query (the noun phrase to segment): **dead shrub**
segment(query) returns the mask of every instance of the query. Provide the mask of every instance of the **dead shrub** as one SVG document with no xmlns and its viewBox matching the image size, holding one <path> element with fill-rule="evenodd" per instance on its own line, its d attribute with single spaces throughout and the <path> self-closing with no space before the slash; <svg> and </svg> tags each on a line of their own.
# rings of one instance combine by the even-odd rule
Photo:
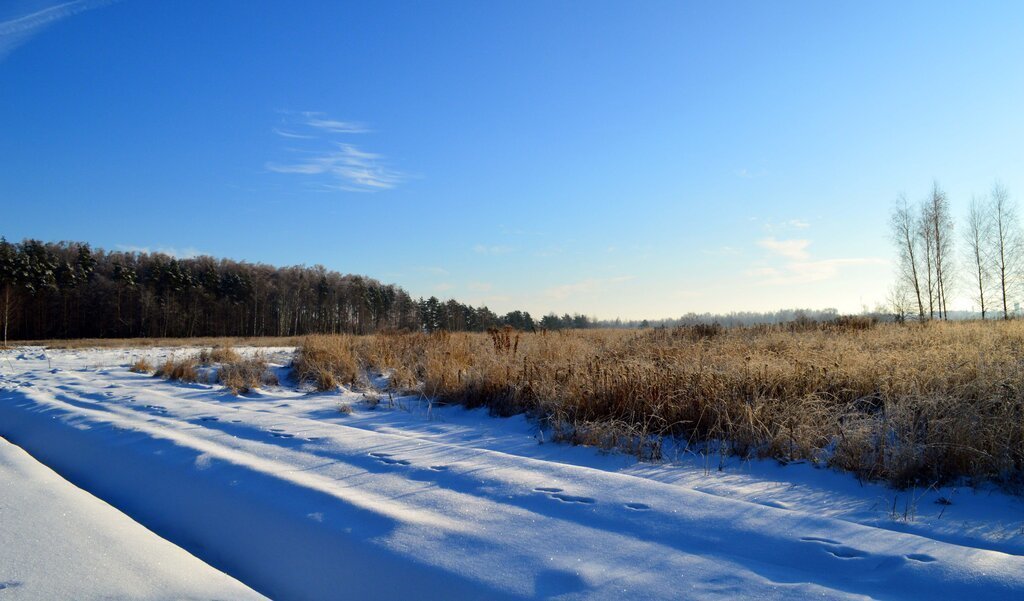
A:
<svg viewBox="0 0 1024 601">
<path fill-rule="evenodd" d="M 218 371 L 218 380 L 235 395 L 248 393 L 258 388 L 265 380 L 265 375 L 267 371 L 267 362 L 260 356 L 244 359 L 240 358 L 232 362 L 222 364 Z"/>
<path fill-rule="evenodd" d="M 136 373 L 149 373 L 153 371 L 153 367 L 149 361 L 145 357 L 141 357 L 131 364 L 129 368 L 130 371 Z"/>
<path fill-rule="evenodd" d="M 198 381 L 198 361 L 195 356 L 186 357 L 177 360 L 173 357 L 168 358 L 156 371 L 154 375 L 171 381 L 194 382 Z"/>
</svg>

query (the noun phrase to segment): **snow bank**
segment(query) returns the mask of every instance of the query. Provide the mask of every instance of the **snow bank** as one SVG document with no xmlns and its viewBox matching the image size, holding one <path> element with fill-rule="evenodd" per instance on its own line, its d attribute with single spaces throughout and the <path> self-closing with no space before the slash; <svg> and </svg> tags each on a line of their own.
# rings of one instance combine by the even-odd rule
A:
<svg viewBox="0 0 1024 601">
<path fill-rule="evenodd" d="M 181 549 L 158 537 L 102 501 L 75 487 L 7 441 L 0 439 L 0 596 L 4 599 L 63 599 L 124 598 L 154 600 L 213 599 L 253 599 L 264 598 L 237 581 L 215 570 Z"/>
</svg>

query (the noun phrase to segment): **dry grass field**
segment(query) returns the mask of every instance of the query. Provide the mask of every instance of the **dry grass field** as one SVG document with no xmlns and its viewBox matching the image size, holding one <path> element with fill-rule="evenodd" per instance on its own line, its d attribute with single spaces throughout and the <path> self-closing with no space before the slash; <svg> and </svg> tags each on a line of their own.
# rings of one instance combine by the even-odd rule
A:
<svg viewBox="0 0 1024 601">
<path fill-rule="evenodd" d="M 648 459 L 658 457 L 664 437 L 671 436 L 691 448 L 783 460 L 810 460 L 902 486 L 929 486 L 936 483 L 994 481 L 1016 489 L 1024 479 L 1024 322 L 879 324 L 854 319 L 835 323 L 743 328 L 692 327 L 645 331 L 593 330 L 528 334 L 505 330 L 482 334 L 380 334 L 373 336 L 310 336 L 303 341 L 296 360 L 296 373 L 324 389 L 359 380 L 363 369 L 390 370 L 393 386 L 443 401 L 486 407 L 501 416 L 526 411 L 549 424 L 559 439 L 631 452 Z"/>
</svg>

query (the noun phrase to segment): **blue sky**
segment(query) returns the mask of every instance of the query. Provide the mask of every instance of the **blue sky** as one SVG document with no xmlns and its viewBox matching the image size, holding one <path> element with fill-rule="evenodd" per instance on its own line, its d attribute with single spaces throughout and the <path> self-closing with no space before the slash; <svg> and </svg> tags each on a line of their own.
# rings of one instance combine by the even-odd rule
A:
<svg viewBox="0 0 1024 601">
<path fill-rule="evenodd" d="M 1024 195 L 1024 3 L 754 2 L 292 2 L 131 0 L 64 2 L 14 0 L 0 6 L 0 233 L 11 239 L 82 240 L 110 249 L 161 249 L 182 255 L 200 253 L 275 264 L 317 264 L 400 284 L 416 296 L 453 297 L 501 311 L 517 308 L 628 318 L 677 316 L 689 311 L 763 310 L 799 306 L 855 311 L 884 299 L 893 274 L 887 230 L 889 207 L 900 192 L 922 199 L 936 178 L 949 194 L 958 217 L 998 179 L 1016 196 Z"/>
</svg>

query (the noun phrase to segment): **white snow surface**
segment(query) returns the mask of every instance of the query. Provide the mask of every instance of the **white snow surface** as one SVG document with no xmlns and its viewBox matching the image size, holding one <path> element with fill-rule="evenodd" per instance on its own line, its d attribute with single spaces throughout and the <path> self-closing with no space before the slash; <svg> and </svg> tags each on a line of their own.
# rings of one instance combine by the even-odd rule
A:
<svg viewBox="0 0 1024 601">
<path fill-rule="evenodd" d="M 0 355 L 0 434 L 70 481 L 181 548 L 264 595 L 281 599 L 797 599 L 1024 599 L 1024 506 L 1019 498 L 990 490 L 952 489 L 897 491 L 814 466 L 700 457 L 676 451 L 666 463 L 639 463 L 626 456 L 544 442 L 544 434 L 523 417 L 501 419 L 412 397 L 392 399 L 385 393 L 376 407 L 360 392 L 311 393 L 285 378 L 291 349 L 263 349 L 278 367 L 283 385 L 236 397 L 219 385 L 174 383 L 127 371 L 139 355 L 156 362 L 183 349 L 107 350 L 47 350 L 29 346 Z M 0 545 L 16 549 L 0 553 L 0 582 L 21 562 L 42 561 L 43 548 L 15 538 L 0 524 Z M 99 530 L 128 543 L 142 558 L 170 566 L 147 543 L 108 526 L 65 527 L 66 538 L 76 543 Z M 32 481 L 26 470 L 0 470 L 0 490 Z M 74 509 L 96 501 L 60 496 Z M 43 576 L 28 570 L 25 591 Z M 203 595 L 242 599 L 240 593 Z M 20 499 L 44 495 L 27 490 Z"/>
<path fill-rule="evenodd" d="M 168 599 L 260 599 L 264 598 L 239 582 L 215 570 L 181 549 L 162 539 L 107 504 L 69 483 L 17 447 L 0 438 L 0 599 Z"/>
</svg>

